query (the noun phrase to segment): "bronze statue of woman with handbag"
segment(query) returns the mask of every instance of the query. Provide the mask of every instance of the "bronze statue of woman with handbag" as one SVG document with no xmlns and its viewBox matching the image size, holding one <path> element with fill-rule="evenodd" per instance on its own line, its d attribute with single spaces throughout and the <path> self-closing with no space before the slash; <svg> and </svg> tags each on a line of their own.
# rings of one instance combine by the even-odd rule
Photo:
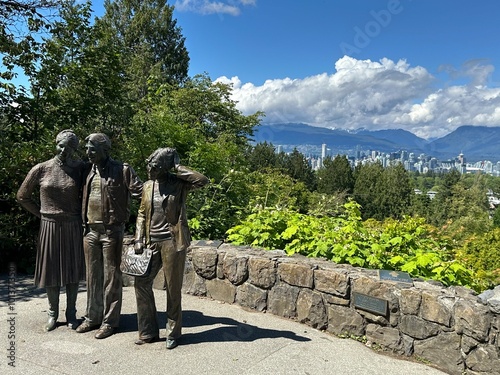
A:
<svg viewBox="0 0 500 375">
<path fill-rule="evenodd" d="M 142 253 L 145 246 L 152 249 L 151 270 L 148 276 L 135 277 L 134 284 L 137 303 L 137 311 L 139 338 L 135 343 L 139 345 L 155 342 L 159 339 L 159 329 L 154 294 L 152 289 L 154 279 L 162 267 L 164 272 L 167 300 L 166 348 L 171 350 L 178 345 L 178 340 L 181 335 L 182 320 L 181 294 L 186 254 L 186 250 L 190 244 L 190 234 L 188 226 L 186 211 L 186 199 L 189 191 L 202 187 L 209 182 L 208 178 L 200 173 L 181 165 L 177 151 L 172 148 L 159 148 L 147 160 L 147 168 L 150 179 L 144 183 L 141 202 L 137 217 L 134 249 L 136 253 Z"/>
</svg>

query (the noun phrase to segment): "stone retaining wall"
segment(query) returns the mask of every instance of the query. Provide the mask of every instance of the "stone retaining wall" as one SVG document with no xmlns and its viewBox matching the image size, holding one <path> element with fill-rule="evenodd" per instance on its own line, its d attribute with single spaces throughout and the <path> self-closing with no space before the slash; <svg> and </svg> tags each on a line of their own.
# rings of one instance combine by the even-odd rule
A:
<svg viewBox="0 0 500 375">
<path fill-rule="evenodd" d="M 482 299 L 469 289 L 461 287 L 444 287 L 440 284 L 411 279 L 407 282 L 382 280 L 378 272 L 345 265 L 338 265 L 330 261 L 299 256 L 288 257 L 282 250 L 268 251 L 198 240 L 188 251 L 184 285 L 184 291 L 189 294 L 198 295 L 295 320 L 320 330 L 325 330 L 335 335 L 366 336 L 367 344 L 402 355 L 415 357 L 431 363 L 451 374 L 500 374 L 500 340 L 499 297 L 490 293 L 488 300 Z M 161 275 L 155 282 L 155 287 L 163 288 Z"/>
</svg>

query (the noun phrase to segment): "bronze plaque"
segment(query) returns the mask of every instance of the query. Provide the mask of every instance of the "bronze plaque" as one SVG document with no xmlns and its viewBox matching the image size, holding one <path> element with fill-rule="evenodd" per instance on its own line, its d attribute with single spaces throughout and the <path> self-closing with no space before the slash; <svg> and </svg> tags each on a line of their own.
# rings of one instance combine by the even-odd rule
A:
<svg viewBox="0 0 500 375">
<path fill-rule="evenodd" d="M 387 300 L 356 292 L 353 292 L 353 296 L 354 306 L 363 310 L 365 310 L 378 315 L 387 316 L 387 304 L 388 306 Z"/>
<path fill-rule="evenodd" d="M 389 270 L 378 270 L 379 278 L 381 280 L 396 282 L 403 283 L 408 283 L 413 284 L 413 281 L 408 273 L 399 271 Z"/>
</svg>

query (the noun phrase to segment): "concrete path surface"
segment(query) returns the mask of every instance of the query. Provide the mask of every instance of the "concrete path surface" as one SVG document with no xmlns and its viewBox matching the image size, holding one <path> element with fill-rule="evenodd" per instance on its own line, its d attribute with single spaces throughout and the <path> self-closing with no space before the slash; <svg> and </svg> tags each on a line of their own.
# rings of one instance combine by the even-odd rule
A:
<svg viewBox="0 0 500 375">
<path fill-rule="evenodd" d="M 94 338 L 95 331 L 79 334 L 67 328 L 64 324 L 65 294 L 61 293 L 60 325 L 52 332 L 44 332 L 43 327 L 46 320 L 47 300 L 43 290 L 33 288 L 31 280 L 26 278 L 9 279 L 5 275 L 0 282 L 1 339 L 0 374 L 72 374 L 121 374 L 125 375 L 154 374 L 184 375 L 195 374 L 310 374 L 437 375 L 446 373 L 429 366 L 379 353 L 354 340 L 338 338 L 296 322 L 268 314 L 244 310 L 240 307 L 190 295 L 183 295 L 184 326 L 183 335 L 177 348 L 170 350 L 165 349 L 165 329 L 160 330 L 161 342 L 139 346 L 133 343 L 137 339 L 136 302 L 133 287 L 124 287 L 121 326 L 119 331 L 107 339 L 99 340 Z M 165 327 L 165 291 L 155 290 L 156 301 L 161 326 Z M 83 285 L 78 296 L 77 305 L 78 317 L 85 313 L 86 295 Z"/>
</svg>

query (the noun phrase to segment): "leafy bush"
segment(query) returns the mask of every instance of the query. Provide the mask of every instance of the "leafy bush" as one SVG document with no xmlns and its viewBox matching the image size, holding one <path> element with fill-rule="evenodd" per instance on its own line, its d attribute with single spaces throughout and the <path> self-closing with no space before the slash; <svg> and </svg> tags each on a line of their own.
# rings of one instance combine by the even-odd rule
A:
<svg viewBox="0 0 500 375">
<path fill-rule="evenodd" d="M 422 218 L 403 217 L 400 221 L 390 219 L 381 223 L 374 220 L 362 222 L 359 205 L 352 200 L 344 204 L 344 213 L 337 217 L 316 217 L 302 214 L 286 209 L 263 209 L 250 215 L 238 225 L 227 231 L 227 240 L 237 245 L 249 245 L 272 249 L 283 249 L 290 255 L 297 253 L 312 257 L 323 257 L 338 263 L 374 269 L 398 270 L 408 272 L 411 276 L 440 281 L 445 285 L 464 285 L 479 291 L 478 276 L 471 269 L 456 259 L 452 240 L 442 235 Z"/>
<path fill-rule="evenodd" d="M 500 228 L 495 228 L 482 235 L 474 235 L 465 241 L 462 247 L 457 252 L 457 258 L 470 269 L 475 270 L 476 276 L 476 281 L 481 287 L 481 289 L 488 289 L 500 284 L 500 250 L 499 246 L 500 240 Z"/>
</svg>

